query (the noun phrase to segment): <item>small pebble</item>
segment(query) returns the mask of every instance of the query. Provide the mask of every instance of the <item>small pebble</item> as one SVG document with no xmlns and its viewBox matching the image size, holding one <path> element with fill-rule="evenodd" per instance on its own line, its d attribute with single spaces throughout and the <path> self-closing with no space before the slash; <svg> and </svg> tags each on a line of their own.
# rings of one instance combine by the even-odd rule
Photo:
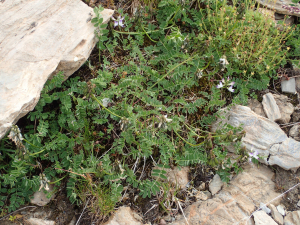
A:
<svg viewBox="0 0 300 225">
<path fill-rule="evenodd" d="M 165 220 L 163 219 L 160 220 L 160 225 L 166 225 L 167 224 Z"/>
<path fill-rule="evenodd" d="M 277 208 L 278 212 L 283 216 L 285 216 L 286 212 L 285 214 L 285 210 L 283 206 L 282 205 L 278 205 Z"/>
<path fill-rule="evenodd" d="M 300 199 L 297 204 L 298 207 L 300 207 Z"/>
</svg>

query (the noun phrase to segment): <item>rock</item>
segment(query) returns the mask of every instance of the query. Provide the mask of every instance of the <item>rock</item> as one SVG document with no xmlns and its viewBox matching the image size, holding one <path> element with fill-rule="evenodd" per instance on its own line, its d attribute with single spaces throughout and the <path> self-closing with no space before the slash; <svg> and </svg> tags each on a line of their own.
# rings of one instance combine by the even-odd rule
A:
<svg viewBox="0 0 300 225">
<path fill-rule="evenodd" d="M 253 214 L 255 223 L 255 225 L 277 225 L 277 223 L 269 216 L 263 211 L 258 211 Z"/>
<path fill-rule="evenodd" d="M 276 222 L 280 225 L 283 225 L 283 216 L 281 215 L 273 204 L 270 204 L 269 206 L 271 210 L 271 214 L 275 222 Z"/>
<path fill-rule="evenodd" d="M 288 80 L 283 79 L 281 82 L 281 88 L 282 92 L 295 94 L 296 92 L 296 87 L 295 78 L 291 78 Z"/>
<path fill-rule="evenodd" d="M 202 191 L 198 191 L 196 195 L 195 196 L 198 202 L 199 200 L 203 201 L 207 201 L 205 200 L 209 199 L 209 196 L 207 195 Z"/>
<path fill-rule="evenodd" d="M 297 141 L 300 141 L 300 134 L 299 136 L 300 132 L 300 124 L 297 124 L 295 125 L 291 128 L 289 132 L 289 136 L 293 138 Z"/>
<path fill-rule="evenodd" d="M 104 224 L 105 225 L 142 225 L 142 218 L 137 214 L 130 209 L 130 207 L 127 207 L 123 206 L 119 208 L 115 213 L 109 220 L 109 221 Z"/>
<path fill-rule="evenodd" d="M 300 156 L 299 151 L 300 147 L 300 143 L 288 137 L 276 123 L 271 121 L 254 113 L 249 107 L 237 105 L 232 107 L 229 112 L 226 108 L 221 110 L 220 115 L 226 119 L 219 118 L 212 126 L 212 132 L 216 131 L 219 127 L 223 127 L 225 123 L 229 124 L 235 127 L 242 126 L 246 134 L 242 141 L 242 145 L 246 147 L 247 151 L 257 151 L 261 157 L 259 161 L 268 165 L 277 165 L 287 170 L 297 170 L 300 166 Z"/>
<path fill-rule="evenodd" d="M 55 221 L 45 220 L 40 219 L 36 218 L 31 218 L 26 221 L 27 223 L 25 224 L 32 225 L 55 225 Z"/>
<path fill-rule="evenodd" d="M 294 3 L 290 0 L 271 1 L 267 0 L 256 0 L 258 3 L 270 9 L 271 9 L 280 14 L 293 15 L 300 17 L 300 9 L 299 4 L 296 4 Z M 293 8 L 291 8 L 290 4 L 292 4 L 297 5 Z"/>
<path fill-rule="evenodd" d="M 297 204 L 297 207 L 300 207 L 300 199 Z"/>
<path fill-rule="evenodd" d="M 283 216 L 285 216 L 286 215 L 284 207 L 281 205 L 279 205 L 276 207 L 279 213 Z"/>
<path fill-rule="evenodd" d="M 217 174 L 215 174 L 209 185 L 209 191 L 210 191 L 212 195 L 214 195 L 220 191 L 223 185 L 223 183 L 219 175 Z"/>
<path fill-rule="evenodd" d="M 248 107 L 257 114 L 264 117 L 267 117 L 263 109 L 263 106 L 258 100 L 254 99 L 249 99 L 248 102 Z"/>
<path fill-rule="evenodd" d="M 164 219 L 160 219 L 160 224 L 158 225 L 166 225 L 167 224 L 165 220 Z"/>
<path fill-rule="evenodd" d="M 281 118 L 281 116 L 279 108 L 272 94 L 270 93 L 263 95 L 263 99 L 262 103 L 264 111 L 267 116 L 271 121 L 275 121 Z"/>
<path fill-rule="evenodd" d="M 179 169 L 177 166 L 176 168 L 172 169 L 165 168 L 164 170 L 168 173 L 165 175 L 170 183 L 171 183 L 182 189 L 184 189 L 189 182 L 188 175 L 189 171 L 189 167 L 183 167 Z M 156 169 L 161 169 L 159 168 L 153 168 Z"/>
<path fill-rule="evenodd" d="M 296 89 L 299 93 L 300 87 L 300 77 L 296 77 L 295 80 L 296 85 Z M 297 72 L 299 71 L 300 73 L 300 69 L 298 69 Z"/>
<path fill-rule="evenodd" d="M 281 117 L 278 121 L 281 123 L 285 124 L 290 122 L 291 116 L 294 111 L 294 106 L 289 102 L 288 101 L 288 97 L 284 95 L 279 95 L 275 94 L 273 95 L 277 105 L 278 105 L 280 111 Z"/>
<path fill-rule="evenodd" d="M 205 182 L 202 182 L 197 189 L 200 191 L 206 190 L 205 189 Z"/>
<path fill-rule="evenodd" d="M 284 219 L 284 225 L 299 225 L 300 223 L 300 211 L 295 211 L 291 212 L 288 212 L 285 218 Z"/>
<path fill-rule="evenodd" d="M 48 204 L 53 198 L 54 200 L 55 194 L 52 194 L 51 198 L 47 198 L 47 195 L 43 193 L 45 192 L 42 190 L 40 191 L 38 191 L 34 193 L 33 197 L 34 198 L 30 200 L 31 204 L 34 204 L 40 206 L 44 206 Z M 49 187 L 48 193 L 49 191 L 49 193 L 53 192 L 53 188 L 54 186 L 50 184 Z"/>
<path fill-rule="evenodd" d="M 184 211 L 184 213 L 190 225 L 231 225 L 235 224 L 244 225 L 254 225 L 253 219 L 248 217 L 259 207 L 259 203 L 262 202 L 266 203 L 274 199 L 279 195 L 275 190 L 275 183 L 271 180 L 274 174 L 271 169 L 263 165 L 258 168 L 256 165 L 251 166 L 249 164 L 245 166 L 244 170 L 232 179 L 229 184 L 218 193 L 213 196 L 213 198 L 205 201 L 198 201 L 187 207 Z M 177 217 L 176 221 L 169 225 L 186 225 L 185 216 L 181 215 Z M 278 204 L 281 199 L 279 198 L 274 200 L 274 204 Z"/>
<path fill-rule="evenodd" d="M 0 140 L 10 128 L 14 124 L 22 117 L 32 110 L 38 102 L 42 88 L 47 80 L 59 71 L 63 71 L 66 78 L 75 72 L 88 58 L 96 42 L 94 31 L 94 27 L 90 20 L 94 16 L 93 9 L 89 7 L 80 0 L 40 0 L 36 1 L 28 0 L 16 0 L 12 1 L 0 1 L 0 75 Z M 106 24 L 114 12 L 113 10 L 104 10 L 102 14 Z"/>
<path fill-rule="evenodd" d="M 261 203 L 260 204 L 260 208 L 265 212 L 268 214 L 272 213 L 271 212 L 271 211 L 265 204 Z"/>
<path fill-rule="evenodd" d="M 292 115 L 292 122 L 300 122 L 300 111 L 295 111 Z"/>
</svg>

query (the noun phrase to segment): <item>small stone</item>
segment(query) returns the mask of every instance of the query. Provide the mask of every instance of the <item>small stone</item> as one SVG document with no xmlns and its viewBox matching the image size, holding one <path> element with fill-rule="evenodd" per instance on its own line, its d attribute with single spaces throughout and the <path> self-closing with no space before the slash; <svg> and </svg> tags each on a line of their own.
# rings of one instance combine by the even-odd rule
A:
<svg viewBox="0 0 300 225">
<path fill-rule="evenodd" d="M 284 207 L 281 205 L 279 205 L 276 207 L 279 213 L 283 216 L 285 216 L 286 215 Z"/>
<path fill-rule="evenodd" d="M 298 207 L 300 207 L 300 199 L 297 204 Z"/>
<path fill-rule="evenodd" d="M 263 105 L 257 100 L 255 99 L 249 99 L 248 102 L 248 106 L 252 111 L 261 116 L 266 117 L 267 117 L 263 109 Z"/>
<path fill-rule="evenodd" d="M 31 218 L 29 219 L 25 222 L 29 222 L 25 224 L 36 225 L 55 225 L 55 221 L 45 220 L 40 219 L 36 218 Z"/>
<path fill-rule="evenodd" d="M 205 183 L 203 181 L 201 184 L 197 189 L 200 191 L 206 190 L 205 189 Z"/>
<path fill-rule="evenodd" d="M 281 116 L 279 108 L 272 94 L 270 93 L 266 94 L 263 97 L 262 106 L 263 104 L 264 111 L 269 119 L 272 121 L 275 121 L 281 118 Z"/>
<path fill-rule="evenodd" d="M 296 92 L 296 85 L 295 78 L 291 78 L 288 80 L 282 80 L 281 84 L 281 88 L 282 92 L 295 94 Z"/>
<path fill-rule="evenodd" d="M 271 211 L 265 204 L 261 203 L 260 204 L 260 208 L 265 212 L 268 214 L 272 213 L 271 212 Z"/>
<path fill-rule="evenodd" d="M 256 225 L 277 225 L 277 223 L 269 216 L 263 211 L 258 211 L 254 213 L 253 213 L 255 224 Z"/>
<path fill-rule="evenodd" d="M 127 224 L 134 225 L 142 225 L 143 223 L 139 221 L 142 221 L 142 218 L 130 209 L 130 207 L 129 207 L 121 206 L 110 219 L 109 221 L 104 224 L 105 225 L 123 225 Z"/>
<path fill-rule="evenodd" d="M 160 225 L 166 225 L 167 224 L 165 220 L 163 219 L 160 220 Z"/>
<path fill-rule="evenodd" d="M 300 132 L 300 125 L 298 124 L 296 125 L 295 125 L 291 128 L 289 132 L 289 136 L 295 139 L 295 140 L 300 141 L 299 130 Z"/>
<path fill-rule="evenodd" d="M 300 77 L 296 77 L 295 81 L 296 83 L 296 88 L 299 93 L 300 87 Z"/>
<path fill-rule="evenodd" d="M 195 196 L 197 200 L 200 200 L 205 201 L 209 198 L 208 197 L 204 192 L 200 191 L 195 195 Z"/>
<path fill-rule="evenodd" d="M 275 221 L 276 222 L 281 225 L 283 225 L 283 217 L 278 211 L 274 205 L 270 204 L 269 206 L 271 210 L 271 214 L 273 218 Z"/>
<path fill-rule="evenodd" d="M 216 173 L 209 185 L 209 191 L 210 191 L 212 195 L 214 195 L 221 190 L 221 189 L 223 185 L 223 183 L 219 175 L 217 174 Z"/>
<path fill-rule="evenodd" d="M 44 206 L 48 204 L 55 196 L 55 194 L 52 195 L 51 198 L 47 198 L 47 195 L 43 193 L 45 192 L 43 190 L 39 191 L 38 191 L 34 193 L 33 197 L 34 198 L 30 200 L 31 203 L 39 206 Z M 48 191 L 49 193 L 53 191 L 53 185 L 49 185 L 49 189 Z"/>
<path fill-rule="evenodd" d="M 288 97 L 284 95 L 279 95 L 275 94 L 273 95 L 277 105 L 278 105 L 281 116 L 281 117 L 278 121 L 283 124 L 288 123 L 290 122 L 291 116 L 294 111 L 294 106 L 289 102 L 288 101 Z"/>
</svg>

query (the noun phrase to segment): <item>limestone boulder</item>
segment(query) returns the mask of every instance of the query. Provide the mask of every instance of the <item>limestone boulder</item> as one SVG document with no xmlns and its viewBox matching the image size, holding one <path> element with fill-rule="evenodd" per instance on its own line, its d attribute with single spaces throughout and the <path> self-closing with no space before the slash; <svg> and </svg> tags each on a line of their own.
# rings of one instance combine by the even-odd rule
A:
<svg viewBox="0 0 300 225">
<path fill-rule="evenodd" d="M 34 108 L 39 99 L 40 93 L 47 79 L 59 71 L 63 71 L 66 78 L 72 74 L 86 61 L 97 41 L 94 32 L 94 27 L 90 20 L 94 17 L 93 9 L 89 7 L 80 0 L 15 0 L 13 1 L 0 1 L 0 96 L 0 137 L 1 139 L 14 123 Z M 102 14 L 106 24 L 113 14 L 113 10 L 104 10 Z"/>
<path fill-rule="evenodd" d="M 213 131 L 223 126 L 227 123 L 235 127 L 242 126 L 246 134 L 242 141 L 242 145 L 245 146 L 248 151 L 257 151 L 261 157 L 260 161 L 268 165 L 277 165 L 287 170 L 297 170 L 300 166 L 300 143 L 287 136 L 278 124 L 266 118 L 260 116 L 253 112 L 249 107 L 237 105 L 229 109 L 224 109 L 220 111 L 221 118 L 211 127 Z"/>
<path fill-rule="evenodd" d="M 274 199 L 280 194 L 275 192 L 275 183 L 271 180 L 274 174 L 268 167 L 262 165 L 258 168 L 257 166 L 248 164 L 244 169 L 243 172 L 233 178 L 227 186 L 225 187 L 211 199 L 204 201 L 198 201 L 187 207 L 184 211 L 185 216 L 189 224 L 198 225 L 217 225 L 215 224 L 230 225 L 236 224 L 243 225 L 254 225 L 253 217 L 251 217 L 252 213 L 257 209 L 259 209 L 260 203 L 267 203 L 271 200 L 273 205 L 278 205 L 281 199 L 280 198 Z M 183 215 L 181 215 L 176 218 L 175 222 L 169 223 L 172 225 L 183 225 L 187 224 Z"/>
</svg>

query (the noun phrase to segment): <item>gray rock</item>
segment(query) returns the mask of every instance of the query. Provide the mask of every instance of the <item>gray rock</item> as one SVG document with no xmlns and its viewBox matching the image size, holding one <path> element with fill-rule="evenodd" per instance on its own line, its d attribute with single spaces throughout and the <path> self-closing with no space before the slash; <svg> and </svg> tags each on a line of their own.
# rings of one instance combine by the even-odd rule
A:
<svg viewBox="0 0 300 225">
<path fill-rule="evenodd" d="M 271 121 L 275 121 L 281 118 L 281 116 L 279 108 L 272 94 L 270 93 L 263 95 L 263 99 L 262 103 L 264 111 L 267 116 Z"/>
<path fill-rule="evenodd" d="M 212 195 L 214 195 L 220 191 L 223 185 L 223 183 L 219 175 L 217 174 L 215 174 L 212 180 L 209 185 L 209 191 L 210 191 Z"/>
<path fill-rule="evenodd" d="M 295 94 L 296 92 L 296 87 L 295 78 L 291 78 L 288 80 L 282 80 L 281 83 L 281 88 L 282 92 Z"/>
<path fill-rule="evenodd" d="M 275 222 L 276 222 L 281 225 L 283 225 L 283 217 L 278 211 L 274 205 L 270 204 L 269 206 L 271 210 L 271 214 Z"/>
<path fill-rule="evenodd" d="M 300 211 L 295 211 L 291 212 L 288 212 L 285 218 L 284 219 L 284 225 L 299 225 L 300 223 Z"/>
<path fill-rule="evenodd" d="M 292 122 L 300 122 L 300 111 L 298 110 L 296 111 L 292 114 Z"/>
<path fill-rule="evenodd" d="M 53 198 L 54 200 L 55 194 L 51 194 L 53 195 L 49 198 L 48 199 L 46 193 L 45 195 L 43 190 L 35 192 L 32 199 L 30 200 L 31 204 L 34 204 L 40 206 L 44 206 L 48 204 Z M 49 191 L 49 193 L 53 192 L 53 188 L 54 186 L 50 184 L 49 187 L 48 193 Z"/>
<path fill-rule="evenodd" d="M 289 102 L 288 101 L 288 97 L 284 95 L 279 95 L 275 94 L 273 95 L 277 105 L 278 105 L 280 111 L 281 117 L 278 121 L 279 122 L 285 124 L 290 122 L 291 116 L 294 111 L 294 106 Z"/>
<path fill-rule="evenodd" d="M 277 223 L 269 216 L 263 211 L 258 211 L 254 213 L 253 213 L 255 224 L 256 225 L 277 225 Z"/>
<path fill-rule="evenodd" d="M 216 131 L 218 128 L 223 127 L 225 123 L 227 123 L 235 127 L 242 126 L 246 134 L 242 141 L 242 145 L 246 147 L 247 151 L 257 151 L 262 158 L 258 159 L 263 163 L 270 165 L 277 165 L 287 170 L 295 170 L 300 167 L 300 156 L 299 151 L 300 147 L 300 143 L 288 137 L 276 123 L 258 115 L 249 108 L 244 106 L 236 105 L 229 110 L 225 109 L 221 110 L 220 115 L 224 118 L 219 118 L 216 123 L 212 125 L 212 131 Z"/>
<path fill-rule="evenodd" d="M 264 111 L 263 106 L 258 100 L 254 99 L 249 99 L 248 102 L 248 107 L 257 114 L 264 117 L 267 117 Z"/>
<path fill-rule="evenodd" d="M 41 90 L 47 80 L 59 71 L 63 71 L 66 78 L 75 72 L 87 59 L 96 43 L 96 38 L 94 32 L 94 27 L 91 20 L 94 15 L 93 9 L 89 7 L 80 0 L 40 0 L 36 1 L 28 0 L 15 0 L 11 1 L 0 1 L 0 77 L 0 140 L 15 122 L 32 110 L 33 110 L 39 99 Z M 105 24 L 113 14 L 113 10 L 104 10 L 102 14 Z"/>
<path fill-rule="evenodd" d="M 297 207 L 300 207 L 300 199 L 297 204 Z"/>
<path fill-rule="evenodd" d="M 293 138 L 297 141 L 300 141 L 300 134 L 299 136 L 300 132 L 300 124 L 297 124 L 295 125 L 291 128 L 289 132 L 289 136 Z"/>
<path fill-rule="evenodd" d="M 276 207 L 279 213 L 283 216 L 287 215 L 286 214 L 284 206 L 280 205 L 279 205 Z"/>
<path fill-rule="evenodd" d="M 257 0 L 255 1 L 266 7 L 270 9 L 274 9 L 276 12 L 280 14 L 293 15 L 300 17 L 300 9 L 299 4 L 296 4 L 294 3 L 290 0 L 271 1 L 269 1 L 271 0 Z M 290 4 L 292 4 L 296 5 L 295 8 L 295 10 L 289 10 L 289 8 L 286 8 L 290 6 Z"/>
</svg>

